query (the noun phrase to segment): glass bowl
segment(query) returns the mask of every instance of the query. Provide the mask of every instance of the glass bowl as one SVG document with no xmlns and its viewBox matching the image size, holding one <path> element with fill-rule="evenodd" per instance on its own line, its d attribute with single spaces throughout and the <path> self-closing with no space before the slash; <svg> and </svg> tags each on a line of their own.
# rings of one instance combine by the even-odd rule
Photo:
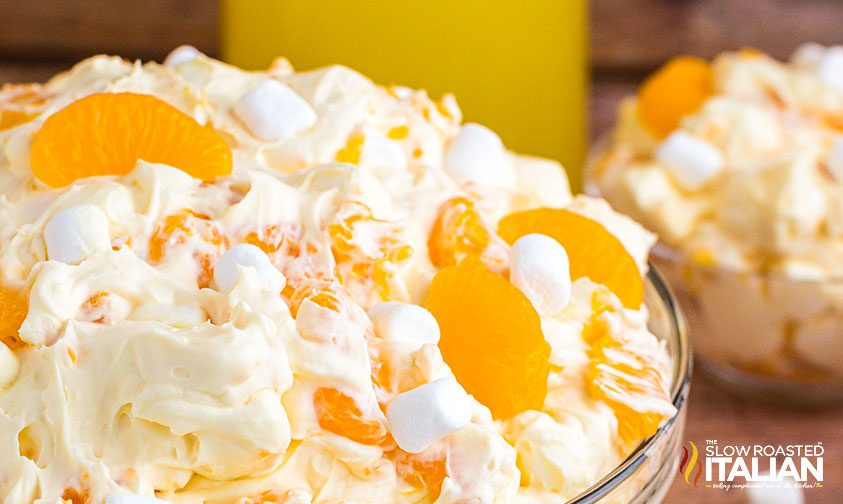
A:
<svg viewBox="0 0 843 504">
<path fill-rule="evenodd" d="M 666 349 L 673 362 L 671 390 L 672 400 L 677 412 L 674 417 L 669 420 L 652 436 L 644 441 L 616 468 L 595 484 L 568 502 L 581 504 L 597 502 L 606 503 L 645 503 L 660 502 L 673 482 L 679 459 L 679 448 L 682 444 L 686 412 L 685 405 L 690 386 L 692 367 L 691 353 L 684 318 L 666 283 L 651 264 L 645 285 L 645 304 L 649 312 L 649 329 L 656 337 L 665 342 Z"/>
<path fill-rule="evenodd" d="M 721 388 L 750 400 L 806 407 L 828 406 L 843 403 L 843 279 L 819 280 L 796 279 L 782 275 L 735 271 L 695 261 L 668 245 L 659 242 L 651 254 L 651 259 L 670 285 L 687 318 L 698 368 Z M 605 171 L 611 138 L 607 134 L 596 141 L 586 164 L 584 189 L 587 194 L 604 197 L 619 210 L 635 218 L 635 208 L 626 208 L 603 190 L 607 178 L 614 175 Z"/>
<path fill-rule="evenodd" d="M 784 402 L 801 406 L 828 405 L 843 402 L 843 280 L 820 281 L 796 279 L 778 275 L 731 271 L 713 266 L 703 265 L 664 245 L 655 248 L 651 257 L 674 290 L 688 320 L 699 367 L 718 384 L 736 393 L 756 400 L 779 403 Z"/>
</svg>

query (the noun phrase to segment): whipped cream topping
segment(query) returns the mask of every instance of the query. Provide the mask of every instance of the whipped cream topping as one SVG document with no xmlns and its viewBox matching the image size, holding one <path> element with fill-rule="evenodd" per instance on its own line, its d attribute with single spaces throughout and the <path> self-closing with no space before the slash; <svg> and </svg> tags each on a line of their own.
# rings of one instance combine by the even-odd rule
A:
<svg viewBox="0 0 843 504">
<path fill-rule="evenodd" d="M 432 101 L 423 91 L 381 87 L 343 66 L 295 74 L 286 60 L 277 60 L 267 72 L 245 72 L 185 49 L 163 65 L 132 63 L 105 55 L 89 59 L 37 89 L 42 102 L 32 120 L 0 132 L 0 289 L 25 294 L 28 306 L 20 331 L 0 343 L 0 498 L 8 502 L 52 502 L 77 495 L 91 502 L 139 502 L 137 495 L 173 503 L 238 502 L 454 502 L 558 501 L 584 490 L 622 460 L 632 448 L 618 438 L 618 420 L 609 404 L 587 393 L 588 343 L 582 339 L 596 285 L 584 278 L 574 282 L 568 300 L 541 320 L 551 350 L 552 369 L 545 408 L 494 422 L 487 408 L 472 398 L 459 398 L 460 418 L 447 411 L 412 459 L 388 439 L 370 444 L 319 417 L 318 398 L 342 393 L 372 429 L 389 429 L 383 405 L 432 383 L 456 383 L 436 344 L 439 335 L 425 312 L 399 304 L 384 309 L 383 301 L 420 304 L 436 271 L 427 254 L 427 239 L 439 206 L 454 196 L 471 197 L 491 224 L 510 212 L 543 206 L 567 207 L 597 219 L 620 238 L 643 270 L 653 236 L 597 199 L 572 197 L 564 171 L 556 162 L 511 154 L 493 133 L 478 125 L 461 126 L 461 114 L 452 97 Z M 47 117 L 84 96 L 102 91 L 152 94 L 223 134 L 233 150 L 233 174 L 207 184 L 173 167 L 141 161 L 128 175 L 85 178 L 61 189 L 49 189 L 31 175 L 28 146 Z M 654 347 L 665 367 L 668 359 L 654 337 L 640 327 L 644 309 L 618 318 L 619 330 Z M 417 475 L 445 460 L 440 489 L 419 487 Z M 270 93 L 269 103 L 290 113 L 281 118 L 255 106 L 255 93 Z M 417 400 L 403 411 L 402 422 L 413 418 Z M 441 401 L 444 407 L 456 400 L 451 393 Z"/>
</svg>

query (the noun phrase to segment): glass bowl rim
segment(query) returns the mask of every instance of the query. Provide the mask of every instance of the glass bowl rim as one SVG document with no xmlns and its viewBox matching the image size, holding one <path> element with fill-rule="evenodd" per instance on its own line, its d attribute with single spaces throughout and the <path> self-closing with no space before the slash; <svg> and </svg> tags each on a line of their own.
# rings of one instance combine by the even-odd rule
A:
<svg viewBox="0 0 843 504">
<path fill-rule="evenodd" d="M 673 333 L 677 340 L 677 353 L 674 363 L 674 374 L 671 386 L 672 403 L 676 409 L 676 414 L 666 422 L 650 437 L 642 441 L 630 455 L 610 472 L 591 486 L 569 500 L 568 504 L 583 504 L 596 502 L 605 497 L 626 481 L 649 459 L 654 445 L 671 432 L 673 425 L 680 417 L 690 389 L 693 363 L 686 321 L 670 288 L 662 276 L 650 261 L 646 278 L 655 290 L 669 317 Z"/>
</svg>

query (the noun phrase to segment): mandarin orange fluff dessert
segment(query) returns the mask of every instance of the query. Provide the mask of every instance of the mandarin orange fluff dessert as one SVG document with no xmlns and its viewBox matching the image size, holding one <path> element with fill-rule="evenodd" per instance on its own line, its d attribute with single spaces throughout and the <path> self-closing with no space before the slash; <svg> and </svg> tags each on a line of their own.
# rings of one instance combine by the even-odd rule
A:
<svg viewBox="0 0 843 504">
<path fill-rule="evenodd" d="M 181 47 L 162 64 L 139 64 L 104 55 L 89 59 L 44 84 L 5 85 L 0 94 L 0 498 L 7 503 L 45 502 L 100 503 L 558 502 L 593 485 L 676 412 L 669 397 L 671 364 L 661 343 L 648 330 L 642 279 L 653 236 L 597 199 L 572 196 L 563 170 L 556 162 L 511 154 L 493 132 L 477 124 L 464 124 L 453 97 L 432 100 L 422 91 L 376 85 L 355 71 L 337 66 L 297 74 L 284 59 L 262 72 L 245 72 Z"/>
<path fill-rule="evenodd" d="M 593 157 L 591 182 L 608 201 L 658 234 L 662 242 L 654 257 L 687 309 L 695 351 L 724 378 L 729 370 L 744 373 L 744 379 L 726 378 L 727 382 L 738 383 L 764 380 L 768 389 L 790 387 L 795 401 L 807 401 L 807 388 L 823 386 L 828 392 L 811 394 L 818 405 L 843 400 L 843 297 L 839 286 L 843 273 L 843 46 L 824 47 L 810 42 L 799 48 L 787 62 L 751 49 L 721 53 L 710 62 L 684 55 L 672 59 L 644 81 L 636 94 L 621 101 L 617 124 L 605 147 Z M 780 402 L 784 392 L 769 395 Z"/>
</svg>

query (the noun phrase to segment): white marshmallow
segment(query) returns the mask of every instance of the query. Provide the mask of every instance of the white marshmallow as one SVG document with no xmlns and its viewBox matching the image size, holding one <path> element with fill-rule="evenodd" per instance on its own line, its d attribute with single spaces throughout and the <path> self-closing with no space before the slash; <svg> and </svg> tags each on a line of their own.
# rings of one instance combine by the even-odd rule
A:
<svg viewBox="0 0 843 504">
<path fill-rule="evenodd" d="M 395 85 L 390 88 L 393 94 L 400 100 L 405 101 L 410 99 L 414 95 L 415 91 L 411 88 L 404 86 L 399 85 Z"/>
<path fill-rule="evenodd" d="M 843 92 L 843 46 L 834 46 L 828 47 L 814 43 L 806 43 L 799 47 L 793 54 L 791 58 L 792 64 L 796 67 L 816 74 L 818 79 L 831 89 L 839 92 Z"/>
<path fill-rule="evenodd" d="M 270 141 L 288 138 L 303 130 L 310 128 L 316 123 L 317 117 L 316 113 L 308 102 L 285 84 L 268 78 L 243 95 L 232 108 L 233 113 L 255 136 L 263 140 Z"/>
<path fill-rule="evenodd" d="M 407 156 L 399 143 L 384 136 L 379 136 L 373 135 L 367 136 L 363 147 L 360 159 L 360 164 L 370 169 L 376 174 L 386 174 L 405 171 L 407 166 Z"/>
<path fill-rule="evenodd" d="M 459 430 L 469 424 L 472 416 L 470 397 L 452 376 L 430 382 L 396 396 L 388 405 L 387 414 L 393 437 L 400 448 L 409 453 L 420 453 L 441 437 Z"/>
<path fill-rule="evenodd" d="M 710 181 L 723 169 L 724 161 L 723 155 L 717 147 L 704 140 L 683 131 L 676 131 L 655 148 L 654 157 L 664 164 L 680 185 L 689 190 L 696 190 L 701 188 Z"/>
<path fill-rule="evenodd" d="M 19 359 L 16 354 L 3 343 L 0 341 L 0 391 L 11 385 L 17 378 L 20 368 L 20 364 Z"/>
<path fill-rule="evenodd" d="M 553 315 L 565 307 L 569 302 L 571 290 L 571 282 L 568 256 L 563 246 L 554 239 L 542 234 L 529 234 L 517 239 L 510 252 L 510 282 L 527 296 L 539 314 L 543 316 Z"/>
<path fill-rule="evenodd" d="M 201 55 L 200 51 L 194 47 L 189 45 L 182 45 L 170 52 L 164 60 L 163 65 L 169 67 L 175 67 L 184 63 L 191 62 Z"/>
<path fill-rule="evenodd" d="M 826 157 L 826 165 L 829 172 L 835 180 L 843 182 L 843 139 L 837 139 L 829 150 Z"/>
<path fill-rule="evenodd" d="M 85 204 L 61 210 L 53 216 L 46 225 L 44 231 L 44 238 L 46 245 L 48 259 L 63 262 L 69 264 L 78 264 L 95 253 L 111 249 L 111 243 L 108 218 L 99 207 L 89 204 Z"/>
<path fill-rule="evenodd" d="M 157 498 L 128 493 L 118 493 L 109 495 L 106 498 L 106 504 L 169 504 L 169 502 Z"/>
<path fill-rule="evenodd" d="M 504 146 L 498 135 L 489 129 L 479 124 L 467 123 L 462 128 L 460 132 L 453 140 L 447 150 L 445 163 L 448 171 L 455 179 L 464 182 L 471 182 L 481 185 L 502 187 L 514 182 L 514 175 L 511 164 L 507 162 L 506 154 Z"/>
<path fill-rule="evenodd" d="M 238 267 L 250 267 L 255 269 L 258 277 L 274 293 L 280 293 L 284 286 L 286 281 L 283 275 L 271 262 L 265 253 L 259 248 L 250 244 L 239 244 L 226 252 L 217 262 L 214 268 L 214 279 L 219 290 L 226 291 L 233 287 L 238 277 Z"/>
<path fill-rule="evenodd" d="M 750 504 L 804 504 L 804 499 L 803 490 L 796 486 L 795 479 L 786 476 L 781 482 L 764 482 L 759 484 L 759 486 L 750 486 L 746 489 L 748 500 Z"/>
<path fill-rule="evenodd" d="M 425 344 L 438 344 L 440 337 L 440 329 L 436 320 L 432 314 L 424 308 L 414 304 L 390 301 L 378 304 L 369 309 L 368 315 L 374 325 L 375 333 L 380 337 L 387 340 L 410 342 L 416 344 L 418 349 Z"/>
<path fill-rule="evenodd" d="M 825 55 L 826 47 L 820 44 L 809 42 L 803 44 L 797 48 L 791 56 L 790 61 L 796 66 L 804 69 L 813 71 L 817 69 L 823 56 Z"/>
<path fill-rule="evenodd" d="M 819 62 L 817 71 L 819 79 L 825 84 L 831 88 L 839 92 L 843 92 L 843 46 L 834 46 L 826 49 Z"/>
</svg>

